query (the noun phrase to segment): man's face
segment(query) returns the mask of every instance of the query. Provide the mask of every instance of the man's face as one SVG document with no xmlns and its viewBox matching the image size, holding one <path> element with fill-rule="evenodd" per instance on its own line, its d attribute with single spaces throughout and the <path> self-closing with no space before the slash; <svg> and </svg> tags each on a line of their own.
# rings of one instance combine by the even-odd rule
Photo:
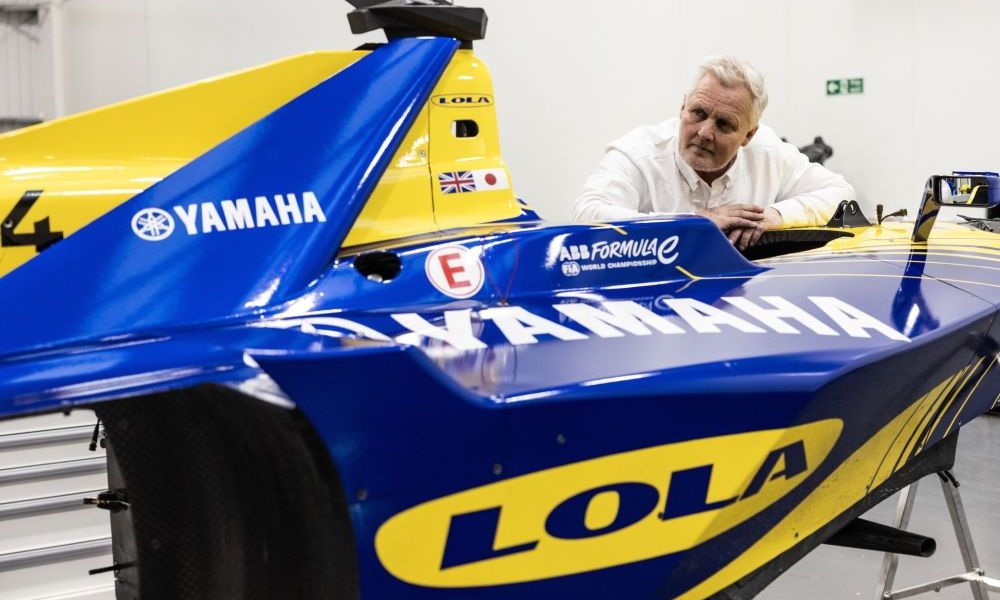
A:
<svg viewBox="0 0 1000 600">
<path fill-rule="evenodd" d="M 749 90 L 742 86 L 727 88 L 712 76 L 706 75 L 685 98 L 680 117 L 680 152 L 683 159 L 698 173 L 718 174 L 727 168 L 741 146 L 747 145 L 758 129 L 752 118 L 752 99 Z"/>
</svg>

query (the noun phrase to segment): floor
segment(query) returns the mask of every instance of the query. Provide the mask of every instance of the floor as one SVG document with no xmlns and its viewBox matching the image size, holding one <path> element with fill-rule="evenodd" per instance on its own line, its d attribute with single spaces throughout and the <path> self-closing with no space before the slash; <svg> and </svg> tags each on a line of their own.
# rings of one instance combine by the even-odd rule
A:
<svg viewBox="0 0 1000 600">
<path fill-rule="evenodd" d="M 960 491 L 980 560 L 987 575 L 1000 579 L 1000 449 L 1000 417 L 986 416 L 963 427 L 954 474 L 961 484 Z M 793 567 L 758 596 L 758 600 L 838 600 L 860 598 L 874 600 L 882 558 L 881 553 L 828 546 L 821 546 Z M 894 588 L 898 589 L 965 572 L 940 486 L 936 478 L 925 478 L 919 486 L 909 529 L 937 540 L 937 553 L 930 558 L 901 557 Z M 973 597 L 967 583 L 917 597 L 932 600 L 967 600 Z M 887 524 L 891 523 L 898 497 L 892 497 L 865 515 L 867 519 Z M 990 597 L 1000 599 L 1000 593 L 992 593 Z"/>
</svg>

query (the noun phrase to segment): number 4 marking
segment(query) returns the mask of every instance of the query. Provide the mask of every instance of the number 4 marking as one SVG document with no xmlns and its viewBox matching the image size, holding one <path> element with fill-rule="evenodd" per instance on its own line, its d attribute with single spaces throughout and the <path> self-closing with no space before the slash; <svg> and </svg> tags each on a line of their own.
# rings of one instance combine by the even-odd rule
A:
<svg viewBox="0 0 1000 600">
<path fill-rule="evenodd" d="M 11 211 L 4 219 L 0 231 L 0 246 L 6 247 L 11 246 L 27 246 L 34 245 L 37 252 L 41 252 L 64 237 L 63 233 L 59 231 L 52 231 L 48 216 L 34 223 L 34 231 L 30 233 L 15 233 L 15 230 L 42 194 L 42 190 L 26 191 Z"/>
</svg>

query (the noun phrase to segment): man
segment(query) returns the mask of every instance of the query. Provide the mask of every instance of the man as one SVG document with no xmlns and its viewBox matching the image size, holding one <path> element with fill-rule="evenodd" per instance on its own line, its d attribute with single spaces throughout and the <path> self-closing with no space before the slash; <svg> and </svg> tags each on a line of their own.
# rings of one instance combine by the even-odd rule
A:
<svg viewBox="0 0 1000 600">
<path fill-rule="evenodd" d="M 825 225 L 842 200 L 854 200 L 855 192 L 843 177 L 807 160 L 793 145 L 782 142 L 772 129 L 758 123 L 768 101 L 763 78 L 749 63 L 732 57 L 709 57 L 699 67 L 692 87 L 684 99 L 679 117 L 654 126 L 639 127 L 610 145 L 598 169 L 589 177 L 575 203 L 574 219 L 586 221 L 604 221 L 630 219 L 644 215 L 695 213 L 713 221 L 741 250 L 756 243 L 765 229 Z"/>
</svg>

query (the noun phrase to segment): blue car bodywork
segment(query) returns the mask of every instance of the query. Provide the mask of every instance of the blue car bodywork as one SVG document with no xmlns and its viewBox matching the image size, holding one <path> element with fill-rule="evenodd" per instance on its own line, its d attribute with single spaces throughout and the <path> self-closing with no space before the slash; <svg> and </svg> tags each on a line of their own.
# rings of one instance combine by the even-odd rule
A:
<svg viewBox="0 0 1000 600">
<path fill-rule="evenodd" d="M 0 280 L 0 309 L 6 317 L 0 348 L 0 418 L 89 407 L 102 417 L 117 458 L 111 481 L 129 494 L 130 510 L 113 516 L 120 588 L 149 597 L 200 597 L 207 589 L 231 597 L 540 598 L 553 596 L 655 598 L 751 597 L 783 569 L 899 487 L 949 464 L 959 427 L 993 407 L 999 390 L 996 262 L 1000 247 L 991 234 L 944 227 L 926 244 L 913 244 L 906 229 L 888 224 L 807 252 L 750 262 L 706 219 L 684 216 L 606 225 L 558 225 L 520 218 L 493 229 L 461 229 L 358 251 L 341 251 L 346 234 L 459 43 L 450 37 L 396 39 L 258 122 Z M 223 231 L 212 225 L 202 204 L 283 194 L 287 216 L 255 213 L 255 226 Z M 438 272 L 457 289 L 467 282 L 476 292 L 446 294 Z M 394 268 L 371 276 L 380 259 Z"/>
</svg>

